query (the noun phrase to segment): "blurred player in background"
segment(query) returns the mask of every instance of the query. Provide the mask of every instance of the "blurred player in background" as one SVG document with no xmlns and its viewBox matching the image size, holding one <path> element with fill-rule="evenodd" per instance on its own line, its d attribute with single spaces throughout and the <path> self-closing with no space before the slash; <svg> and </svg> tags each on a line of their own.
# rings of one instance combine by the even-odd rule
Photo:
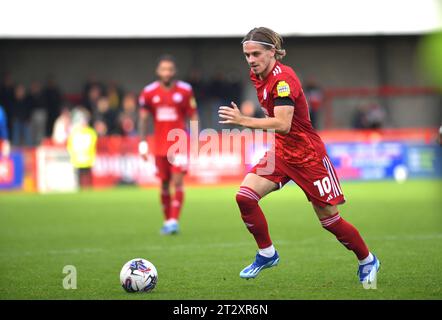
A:
<svg viewBox="0 0 442 320">
<path fill-rule="evenodd" d="M 281 36 L 269 29 L 261 27 L 251 30 L 242 41 L 244 55 L 250 67 L 250 77 L 257 91 L 258 98 L 266 114 L 267 118 L 254 118 L 244 116 L 232 101 L 231 106 L 220 106 L 219 114 L 222 119 L 221 123 L 236 124 L 255 129 L 275 130 L 275 145 L 245 177 L 236 196 L 242 218 L 248 229 L 253 235 L 259 248 L 255 261 L 240 272 L 240 277 L 248 279 L 256 277 L 260 271 L 278 264 L 279 256 L 271 241 L 266 219 L 258 203 L 261 198 L 278 189 L 291 180 L 302 188 L 324 228 L 334 234 L 339 241 L 348 249 L 354 252 L 359 261 L 359 280 L 363 283 L 374 283 L 380 264 L 378 260 L 369 250 L 356 228 L 341 217 L 338 211 L 337 205 L 344 203 L 345 199 L 338 178 L 321 139 L 312 126 L 309 115 L 307 102 L 299 80 L 294 71 L 279 61 L 285 56 Z M 267 166 L 272 161 L 273 166 Z"/>
<path fill-rule="evenodd" d="M 10 152 L 10 146 L 8 130 L 8 125 L 6 113 L 3 107 L 0 104 L 0 157 L 8 157 Z"/>
<path fill-rule="evenodd" d="M 140 116 L 140 155 L 147 161 L 148 147 L 146 140 L 147 130 L 147 119 L 150 114 L 153 118 L 154 128 L 154 142 L 150 149 L 154 156 L 158 176 L 161 181 L 161 200 L 164 216 L 164 223 L 161 229 L 161 235 L 176 234 L 179 229 L 178 223 L 184 198 L 183 180 L 187 169 L 187 155 L 174 155 L 171 160 L 167 158 L 168 149 L 175 141 L 167 141 L 168 133 L 174 129 L 186 129 L 186 119 L 197 121 L 196 103 L 191 85 L 185 82 L 175 79 L 177 70 L 174 58 L 168 54 L 159 58 L 156 72 L 158 80 L 146 86 L 142 91 L 139 97 L 139 103 L 141 107 Z M 171 185 L 175 191 L 172 196 Z"/>
</svg>

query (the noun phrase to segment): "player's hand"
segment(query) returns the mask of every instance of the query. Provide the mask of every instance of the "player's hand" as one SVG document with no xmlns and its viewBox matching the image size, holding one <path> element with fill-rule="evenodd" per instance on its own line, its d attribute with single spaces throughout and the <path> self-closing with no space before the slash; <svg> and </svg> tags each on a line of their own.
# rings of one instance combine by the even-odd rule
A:
<svg viewBox="0 0 442 320">
<path fill-rule="evenodd" d="M 219 121 L 219 123 L 224 124 L 236 124 L 240 125 L 243 118 L 243 116 L 240 111 L 236 104 L 233 102 L 231 102 L 231 106 L 220 106 L 218 111 L 220 119 L 221 118 L 225 120 Z"/>
<path fill-rule="evenodd" d="M 139 153 L 143 160 L 146 161 L 147 161 L 148 157 L 148 146 L 147 141 L 143 141 L 145 140 L 141 141 L 140 142 L 138 148 Z"/>
</svg>

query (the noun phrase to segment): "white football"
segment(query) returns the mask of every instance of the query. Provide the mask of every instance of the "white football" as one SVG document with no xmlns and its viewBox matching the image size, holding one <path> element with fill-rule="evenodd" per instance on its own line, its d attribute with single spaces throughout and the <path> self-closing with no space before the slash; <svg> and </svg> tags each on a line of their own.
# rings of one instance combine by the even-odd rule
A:
<svg viewBox="0 0 442 320">
<path fill-rule="evenodd" d="M 125 291 L 133 293 L 134 292 L 148 292 L 154 289 L 157 283 L 158 278 L 158 274 L 156 268 L 152 263 L 147 260 L 140 258 L 136 258 L 129 261 L 125 264 L 121 270 L 120 275 L 120 282 Z"/>
</svg>

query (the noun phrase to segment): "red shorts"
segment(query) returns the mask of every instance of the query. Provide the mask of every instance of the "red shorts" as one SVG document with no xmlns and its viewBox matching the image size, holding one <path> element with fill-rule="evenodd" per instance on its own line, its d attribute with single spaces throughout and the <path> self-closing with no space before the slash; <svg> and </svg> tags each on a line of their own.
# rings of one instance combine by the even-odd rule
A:
<svg viewBox="0 0 442 320">
<path fill-rule="evenodd" d="M 157 175 L 160 180 L 164 181 L 168 181 L 171 179 L 171 175 L 174 173 L 181 173 L 185 174 L 187 171 L 187 163 L 185 163 L 177 161 L 174 163 L 170 163 L 167 157 L 168 156 L 155 156 L 155 162 L 157 169 Z"/>
<path fill-rule="evenodd" d="M 303 190 L 308 200 L 317 206 L 324 207 L 327 205 L 335 205 L 345 203 L 345 198 L 333 165 L 327 155 L 321 161 L 310 166 L 304 167 L 289 165 L 280 158 L 276 156 L 273 158 L 267 154 L 249 171 L 276 183 L 280 189 L 288 182 L 292 180 Z"/>
</svg>

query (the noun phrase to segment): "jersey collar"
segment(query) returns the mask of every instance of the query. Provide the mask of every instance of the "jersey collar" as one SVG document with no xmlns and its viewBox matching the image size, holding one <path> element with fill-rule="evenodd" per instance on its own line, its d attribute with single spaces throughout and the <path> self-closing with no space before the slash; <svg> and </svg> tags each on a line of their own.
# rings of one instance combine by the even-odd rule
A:
<svg viewBox="0 0 442 320">
<path fill-rule="evenodd" d="M 281 65 L 279 61 L 277 59 L 273 67 L 266 77 L 263 79 L 261 79 L 252 72 L 254 71 L 251 71 L 251 73 L 255 79 L 259 82 L 266 82 L 270 76 L 272 74 L 273 74 L 276 67 Z"/>
<path fill-rule="evenodd" d="M 173 80 L 171 86 L 169 87 L 165 87 L 159 80 L 160 87 L 163 89 L 161 90 L 168 91 L 172 91 L 176 86 L 176 80 Z"/>
</svg>

